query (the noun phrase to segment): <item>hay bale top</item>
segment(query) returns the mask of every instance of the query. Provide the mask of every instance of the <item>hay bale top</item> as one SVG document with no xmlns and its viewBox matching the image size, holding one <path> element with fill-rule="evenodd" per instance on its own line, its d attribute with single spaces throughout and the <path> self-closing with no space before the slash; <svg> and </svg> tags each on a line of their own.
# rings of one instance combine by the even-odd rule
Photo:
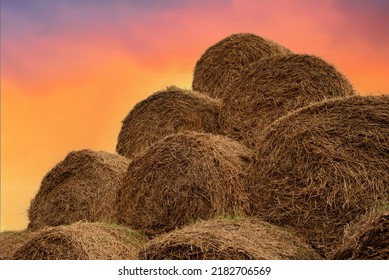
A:
<svg viewBox="0 0 389 280">
<path fill-rule="evenodd" d="M 89 179 L 93 179 L 97 176 L 104 175 L 99 173 L 114 171 L 120 171 L 129 164 L 129 160 L 121 156 L 103 151 L 95 151 L 88 149 L 82 149 L 84 150 L 72 151 L 66 157 L 49 171 L 43 179 L 38 194 L 46 194 L 53 190 L 57 186 L 71 177 L 75 177 Z"/>
<path fill-rule="evenodd" d="M 332 258 L 332 259 L 365 260 L 389 260 L 389 202 L 384 206 L 369 212 L 347 226 L 345 230 L 341 246 L 336 250 Z"/>
<path fill-rule="evenodd" d="M 288 49 L 274 42 L 256 35 L 248 33 L 239 33 L 227 37 L 207 49 L 201 57 L 196 63 L 192 86 L 194 90 L 207 93 L 212 97 L 222 98 L 223 99 L 227 97 L 226 89 L 230 83 L 234 81 L 239 76 L 241 71 L 251 63 L 270 56 L 292 53 Z"/>
<path fill-rule="evenodd" d="M 139 252 L 139 258 L 149 260 L 159 260 L 163 259 L 178 260 L 260 260 L 258 259 L 269 260 L 314 259 L 320 259 L 320 256 L 311 248 L 303 242 L 303 240 L 287 230 L 253 218 L 223 218 L 198 222 L 194 224 L 157 237 L 150 241 L 145 245 L 144 249 Z"/>
<path fill-rule="evenodd" d="M 137 154 L 165 136 L 176 133 L 186 131 L 207 132 L 211 133 L 218 130 L 217 119 L 221 105 L 221 101 L 190 90 L 185 90 L 172 86 L 165 90 L 157 92 L 137 104 L 129 113 L 123 121 L 117 142 L 116 151 L 120 154 L 129 158 L 133 158 Z"/>
<path fill-rule="evenodd" d="M 78 222 L 71 225 L 54 227 L 48 227 L 34 232 L 27 242 L 15 252 L 12 259 L 21 260 L 107 260 L 130 259 L 135 259 L 138 251 L 146 240 L 145 236 L 125 227 L 114 225 L 99 223 L 90 223 Z"/>
<path fill-rule="evenodd" d="M 38 192 L 32 201 L 29 210 L 29 216 L 30 222 L 28 228 L 34 230 L 46 226 L 54 226 L 71 223 L 82 220 L 106 222 L 115 222 L 115 213 L 114 204 L 116 197 L 116 190 L 122 182 L 123 177 L 129 163 L 128 159 L 122 156 L 102 151 L 94 151 L 86 149 L 77 151 L 70 152 L 64 160 L 60 162 L 52 169 L 47 174 L 43 179 L 40 188 Z"/>
<path fill-rule="evenodd" d="M 251 159 L 251 152 L 241 144 L 225 137 L 206 133 L 185 132 L 167 136 L 133 159 L 128 168 L 123 185 L 118 192 L 119 221 L 135 229 L 143 229 L 149 236 L 169 231 L 175 228 L 199 219 L 207 219 L 215 216 L 228 214 L 239 215 L 248 207 L 246 193 L 246 186 L 243 180 L 245 176 L 246 169 Z"/>
<path fill-rule="evenodd" d="M 311 244 L 326 255 L 339 244 L 344 226 L 375 204 L 389 199 L 389 159 L 389 95 L 384 96 L 354 96 L 323 101 L 300 109 L 276 121 L 266 129 L 259 138 L 257 147 L 254 153 L 253 172 L 250 194 L 253 213 L 276 224 L 294 226 L 310 240 Z"/>
<path fill-rule="evenodd" d="M 8 260 L 12 259 L 12 257 L 15 251 L 26 242 L 29 236 L 29 232 L 27 231 L 5 231 L 0 233 L 0 260 Z"/>
<path fill-rule="evenodd" d="M 251 64 L 244 69 L 238 79 L 230 86 L 228 95 L 232 98 L 225 100 L 225 104 L 221 111 L 221 129 L 224 134 L 236 140 L 241 141 L 250 147 L 254 147 L 257 136 L 269 124 L 291 111 L 316 102 L 331 98 L 355 95 L 353 88 L 345 76 L 336 70 L 335 67 L 318 57 L 310 55 L 296 54 L 288 54 L 277 56 L 269 57 Z"/>
</svg>

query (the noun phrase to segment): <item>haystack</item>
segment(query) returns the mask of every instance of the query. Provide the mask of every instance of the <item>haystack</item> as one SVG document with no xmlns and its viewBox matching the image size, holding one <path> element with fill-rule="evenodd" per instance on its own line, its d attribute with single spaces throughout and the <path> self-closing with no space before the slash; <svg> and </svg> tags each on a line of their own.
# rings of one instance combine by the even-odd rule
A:
<svg viewBox="0 0 389 280">
<path fill-rule="evenodd" d="M 144 249 L 139 252 L 139 259 L 154 260 L 221 260 L 280 260 L 309 259 L 320 259 L 320 256 L 300 238 L 287 230 L 253 218 L 224 218 L 198 222 L 194 224 L 157 237 L 150 241 L 145 245 Z"/>
<path fill-rule="evenodd" d="M 127 228 L 114 225 L 99 223 L 88 223 L 78 222 L 68 226 L 48 227 L 35 232 L 27 242 L 15 252 L 12 259 L 23 260 L 108 260 L 131 259 L 136 259 L 137 253 L 142 247 L 147 238 L 137 232 Z"/>
<path fill-rule="evenodd" d="M 148 236 L 172 230 L 175 228 L 199 219 L 206 219 L 226 214 L 238 215 L 248 208 L 247 192 L 244 182 L 245 173 L 252 154 L 242 145 L 225 137 L 205 133 L 185 132 L 167 136 L 136 157 L 130 164 L 124 179 L 124 183 L 118 192 L 118 208 L 119 222 L 125 224 L 134 229 L 142 229 Z"/>
<path fill-rule="evenodd" d="M 341 241 L 344 226 L 376 204 L 389 199 L 389 95 L 385 96 L 367 97 L 354 96 L 329 100 L 314 104 L 291 113 L 273 123 L 258 139 L 258 145 L 254 153 L 252 180 L 249 190 L 252 208 L 252 212 L 266 220 L 277 224 L 294 226 L 322 254 L 328 256 L 332 249 L 338 246 Z"/>
<path fill-rule="evenodd" d="M 378 209 L 369 212 L 356 221 L 352 223 L 345 228 L 345 231 L 341 246 L 334 253 L 333 259 L 364 260 L 389 260 L 389 209 L 388 204 L 385 209 Z"/>
<path fill-rule="evenodd" d="M 226 135 L 236 140 L 241 141 L 250 147 L 254 147 L 257 136 L 267 125 L 291 111 L 307 105 L 313 102 L 318 102 L 330 98 L 354 95 L 353 88 L 344 75 L 338 72 L 332 65 L 317 57 L 309 55 L 290 54 L 288 55 L 270 57 L 254 63 L 245 68 L 240 77 L 233 83 L 229 89 L 230 98 L 226 100 L 221 112 L 220 118 L 222 134 Z"/>
<path fill-rule="evenodd" d="M 185 90 L 172 86 L 163 91 L 159 91 L 137 104 L 130 112 L 123 121 L 116 148 L 117 153 L 132 159 L 135 154 L 143 150 L 162 138 L 167 135 L 185 131 L 207 132 L 212 133 L 218 130 L 217 119 L 221 105 L 221 101 L 190 90 Z"/>
<path fill-rule="evenodd" d="M 129 160 L 122 156 L 101 151 L 98 152 L 90 150 L 81 150 L 69 153 L 66 158 L 55 166 L 43 179 L 39 190 L 31 203 L 29 211 L 29 216 L 30 222 L 28 228 L 32 230 L 46 226 L 54 226 L 68 224 L 82 220 L 93 222 L 100 222 L 115 223 L 116 215 L 115 203 L 117 188 L 121 185 L 123 177 L 129 164 Z"/>
<path fill-rule="evenodd" d="M 0 260 L 8 260 L 12 259 L 12 257 L 15 251 L 26 242 L 29 236 L 29 232 L 27 231 L 6 231 L 0 233 Z"/>
<path fill-rule="evenodd" d="M 251 63 L 270 56 L 291 53 L 288 49 L 274 42 L 256 35 L 248 33 L 234 34 L 225 38 L 214 45 L 208 48 L 197 62 L 194 70 L 194 74 L 192 86 L 193 90 L 207 93 L 212 97 L 221 98 L 223 99 L 228 97 L 226 90 L 229 84 L 235 80 L 240 75 L 241 71 Z"/>
</svg>

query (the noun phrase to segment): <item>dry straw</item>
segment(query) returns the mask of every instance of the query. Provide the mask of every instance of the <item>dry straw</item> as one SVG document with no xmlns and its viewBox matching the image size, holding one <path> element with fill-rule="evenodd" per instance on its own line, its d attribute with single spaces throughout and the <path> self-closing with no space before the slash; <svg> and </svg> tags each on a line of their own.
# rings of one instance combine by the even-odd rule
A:
<svg viewBox="0 0 389 280">
<path fill-rule="evenodd" d="M 198 222 L 192 225 L 184 227 L 169 233 L 158 236 L 146 244 L 143 250 L 139 251 L 139 258 L 149 260 L 159 260 L 163 259 L 178 260 L 282 260 L 309 259 L 320 259 L 321 257 L 300 238 L 287 230 L 253 218 L 244 218 L 224 218 Z"/>
<path fill-rule="evenodd" d="M 245 68 L 240 77 L 229 88 L 230 99 L 226 99 L 220 115 L 220 123 L 222 133 L 251 147 L 255 146 L 257 135 L 269 124 L 290 111 L 307 105 L 313 102 L 317 102 L 329 98 L 354 95 L 353 88 L 344 75 L 338 72 L 333 66 L 321 59 L 312 55 L 290 54 L 279 56 L 270 57 L 254 63 Z"/>
<path fill-rule="evenodd" d="M 334 253 L 333 259 L 364 260 L 389 260 L 389 208 L 387 203 L 385 208 L 371 211 L 366 214 L 346 227 L 342 243 L 340 247 Z"/>
<path fill-rule="evenodd" d="M 47 227 L 35 232 L 26 243 L 17 250 L 13 256 L 13 259 L 22 260 L 108 260 L 131 259 L 136 259 L 137 253 L 142 247 L 147 238 L 139 233 L 128 228 L 110 224 L 77 222 L 71 225 L 54 227 Z"/>
<path fill-rule="evenodd" d="M 115 204 L 117 188 L 121 185 L 124 174 L 129 164 L 129 160 L 122 156 L 101 151 L 98 152 L 90 150 L 81 150 L 69 153 L 66 158 L 49 171 L 42 181 L 40 188 L 34 199 L 32 200 L 29 211 L 29 216 L 30 222 L 28 228 L 34 230 L 46 226 L 54 226 L 66 224 L 70 224 L 77 221 L 84 220 L 92 222 L 105 222 L 110 223 L 115 222 L 116 213 Z"/>
<path fill-rule="evenodd" d="M 161 91 L 157 92 L 139 103 L 133 108 L 123 121 L 117 142 L 116 151 L 120 154 L 129 158 L 133 158 L 135 154 L 140 152 L 165 136 L 175 133 L 185 131 L 208 132 L 212 133 L 218 130 L 217 120 L 221 105 L 221 101 L 189 90 L 184 90 L 173 86 Z"/>
<path fill-rule="evenodd" d="M 244 146 L 225 137 L 204 133 L 186 132 L 167 136 L 136 157 L 130 164 L 124 180 L 124 184 L 119 190 L 118 195 L 119 221 L 135 229 L 141 229 L 150 235 L 168 231 L 198 219 L 206 219 L 225 214 L 240 215 L 248 206 L 244 178 L 251 154 Z"/>
<path fill-rule="evenodd" d="M 215 97 L 223 99 L 227 97 L 226 89 L 230 83 L 234 81 L 239 76 L 241 71 L 251 63 L 270 56 L 291 53 L 288 49 L 276 43 L 256 35 L 248 33 L 234 34 L 225 38 L 214 45 L 208 48 L 197 62 L 194 70 L 194 74 L 192 88 L 197 91 L 208 93 L 211 97 Z"/>
<path fill-rule="evenodd" d="M 29 232 L 27 231 L 6 231 L 0 233 L 0 260 L 8 260 L 12 259 L 12 257 L 15 251 L 25 243 L 29 236 Z"/>
<path fill-rule="evenodd" d="M 355 96 L 324 101 L 306 107 L 291 113 L 273 123 L 258 139 L 258 145 L 254 153 L 253 174 L 249 189 L 253 213 L 268 221 L 281 225 L 293 226 L 310 241 L 312 245 L 324 255 L 328 256 L 332 249 L 340 244 L 343 232 L 343 227 L 380 201 L 389 201 L 389 95 L 385 96 L 367 97 Z"/>
</svg>

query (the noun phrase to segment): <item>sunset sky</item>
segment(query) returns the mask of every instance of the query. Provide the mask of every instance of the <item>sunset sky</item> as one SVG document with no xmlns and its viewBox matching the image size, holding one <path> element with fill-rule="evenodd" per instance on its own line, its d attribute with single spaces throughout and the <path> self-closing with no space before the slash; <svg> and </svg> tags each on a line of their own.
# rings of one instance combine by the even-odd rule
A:
<svg viewBox="0 0 389 280">
<path fill-rule="evenodd" d="M 64 0 L 60 1 L 44 0 L 3 0 L 1 4 L 1 211 L 0 230 L 13 230 L 26 228 L 27 222 L 27 211 L 30 201 L 37 191 L 44 175 L 70 151 L 85 148 L 115 152 L 116 141 L 122 120 L 134 105 L 154 92 L 172 84 L 190 89 L 194 65 L 206 48 L 232 33 L 249 32 L 265 37 L 285 46 L 294 52 L 318 55 L 334 65 L 347 76 L 356 89 L 362 94 L 374 94 L 389 93 L 389 1 L 383 0 L 364 1 L 356 0 L 289 1 L 285 0 L 226 0 L 155 1 L 151 0 Z"/>
</svg>

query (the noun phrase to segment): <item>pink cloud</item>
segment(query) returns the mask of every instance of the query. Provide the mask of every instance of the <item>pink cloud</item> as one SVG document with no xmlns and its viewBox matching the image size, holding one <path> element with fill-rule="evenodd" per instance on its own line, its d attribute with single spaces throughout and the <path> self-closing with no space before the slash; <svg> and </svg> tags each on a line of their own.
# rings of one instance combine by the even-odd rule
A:
<svg viewBox="0 0 389 280">
<path fill-rule="evenodd" d="M 6 17 L 5 36 L 2 53 L 2 62 L 5 75 L 26 84 L 43 83 L 77 75 L 88 69 L 103 67 L 115 53 L 123 54 L 139 66 L 163 71 L 172 68 L 187 72 L 192 70 L 196 61 L 208 47 L 230 34 L 240 32 L 252 32 L 282 44 L 293 51 L 316 54 L 338 65 L 349 73 L 356 68 L 362 71 L 367 68 L 381 68 L 381 64 L 388 64 L 387 39 L 382 23 L 386 23 L 385 13 L 378 8 L 371 8 L 363 15 L 366 4 L 359 4 L 349 10 L 345 0 L 341 1 L 328 0 L 324 1 L 287 1 L 283 0 L 265 1 L 248 0 L 244 1 L 194 1 L 185 2 L 169 1 L 166 6 L 153 2 L 143 2 L 113 1 L 111 5 L 105 4 L 98 5 L 88 2 L 79 5 L 72 1 L 66 1 L 56 4 L 55 15 L 46 14 L 46 5 L 36 14 L 23 17 Z M 349 67 L 351 60 L 354 68 Z"/>
</svg>

